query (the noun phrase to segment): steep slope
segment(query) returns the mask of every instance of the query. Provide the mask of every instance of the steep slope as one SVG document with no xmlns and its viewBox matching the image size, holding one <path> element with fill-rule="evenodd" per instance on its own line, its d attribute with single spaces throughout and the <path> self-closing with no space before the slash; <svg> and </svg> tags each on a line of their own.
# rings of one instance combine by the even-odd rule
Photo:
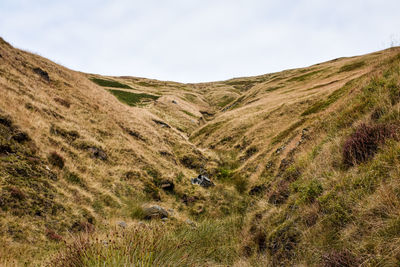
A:
<svg viewBox="0 0 400 267">
<path fill-rule="evenodd" d="M 362 56 L 338 59 L 304 68 L 257 76 L 210 83 L 186 84 L 133 77 L 115 77 L 81 73 L 66 69 L 43 58 L 14 48 L 1 39 L 0 44 L 0 214 L 0 261 L 12 265 L 15 261 L 32 261 L 74 266 L 103 264 L 116 265 L 143 264 L 183 266 L 246 265 L 315 265 L 338 266 L 398 264 L 399 260 L 399 165 L 400 146 L 398 141 L 400 86 L 400 48 L 394 48 Z M 171 211 L 168 220 L 144 221 L 142 204 L 157 204 Z M 205 189 L 190 183 L 190 178 L 205 170 L 217 186 Z M 117 226 L 120 221 L 127 222 L 128 227 Z"/>
<path fill-rule="evenodd" d="M 207 162 L 214 162 L 194 146 L 175 128 L 169 126 L 155 113 L 145 107 L 130 107 L 120 102 L 112 95 L 79 73 L 64 68 L 38 56 L 17 50 L 1 39 L 0 46 L 0 82 L 1 94 L 0 103 L 2 132 L 0 161 L 1 173 L 1 220 L 2 255 L 17 259 L 22 250 L 25 257 L 37 256 L 49 239 L 58 241 L 69 232 L 77 232 L 101 226 L 119 218 L 126 220 L 135 219 L 135 209 L 146 203 L 161 201 L 166 209 L 183 203 L 175 200 L 185 196 L 188 187 L 193 195 L 199 188 L 190 189 L 190 178 L 198 174 L 197 170 Z M 158 187 L 163 181 L 173 181 L 175 188 L 172 196 Z M 182 220 L 187 216 L 183 213 Z"/>
</svg>

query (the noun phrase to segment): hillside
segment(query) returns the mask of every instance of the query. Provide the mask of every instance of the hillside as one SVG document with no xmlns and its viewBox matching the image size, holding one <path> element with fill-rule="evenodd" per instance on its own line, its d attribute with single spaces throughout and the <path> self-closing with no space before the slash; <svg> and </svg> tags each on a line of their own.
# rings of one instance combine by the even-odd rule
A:
<svg viewBox="0 0 400 267">
<path fill-rule="evenodd" d="M 111 77 L 72 71 L 37 55 L 16 49 L 0 38 L 0 262 L 5 265 L 29 264 L 71 266 L 96 266 L 100 264 L 115 266 L 137 265 L 142 266 L 262 266 L 293 265 L 320 266 L 395 265 L 400 263 L 400 179 L 399 107 L 400 99 L 400 47 L 361 56 L 338 59 L 304 68 L 263 75 L 209 83 L 187 84 L 134 77 Z M 205 172 L 216 185 L 208 188 L 191 184 L 191 178 Z M 150 219 L 145 210 L 153 205 L 161 206 L 168 215 Z"/>
</svg>

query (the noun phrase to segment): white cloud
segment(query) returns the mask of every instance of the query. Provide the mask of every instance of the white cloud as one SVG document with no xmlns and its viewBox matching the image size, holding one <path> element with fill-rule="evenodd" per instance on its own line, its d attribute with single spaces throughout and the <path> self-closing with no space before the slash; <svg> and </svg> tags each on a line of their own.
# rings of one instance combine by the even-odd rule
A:
<svg viewBox="0 0 400 267">
<path fill-rule="evenodd" d="M 349 0 L 327 1 L 313 0 L 287 1 L 238 0 L 234 1 L 224 0 L 167 0 L 163 1 L 95 0 L 82 1 L 74 0 L 40 0 L 36 1 L 22 0 L 1 0 L 0 5 L 0 35 L 16 46 L 36 52 L 57 62 L 77 70 L 96 73 L 115 75 L 128 75 L 188 82 L 219 80 L 239 76 L 262 74 L 294 67 L 299 67 L 342 56 L 348 56 L 375 51 L 389 45 L 391 35 L 399 36 L 400 32 L 399 2 L 395 0 Z"/>
</svg>

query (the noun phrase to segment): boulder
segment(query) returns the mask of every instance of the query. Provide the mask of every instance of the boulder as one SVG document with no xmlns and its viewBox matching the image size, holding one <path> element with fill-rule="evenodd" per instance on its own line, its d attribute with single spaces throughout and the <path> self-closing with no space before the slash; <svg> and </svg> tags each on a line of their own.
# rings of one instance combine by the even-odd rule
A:
<svg viewBox="0 0 400 267">
<path fill-rule="evenodd" d="M 199 175 L 198 177 L 191 179 L 191 183 L 194 184 L 196 184 L 206 188 L 213 186 L 215 186 L 215 184 L 205 175 Z"/>
<path fill-rule="evenodd" d="M 162 219 L 163 218 L 167 218 L 169 215 L 167 211 L 163 208 L 157 205 L 153 205 L 151 206 L 147 206 L 143 207 L 144 217 L 147 219 L 154 219 L 158 218 Z"/>
</svg>

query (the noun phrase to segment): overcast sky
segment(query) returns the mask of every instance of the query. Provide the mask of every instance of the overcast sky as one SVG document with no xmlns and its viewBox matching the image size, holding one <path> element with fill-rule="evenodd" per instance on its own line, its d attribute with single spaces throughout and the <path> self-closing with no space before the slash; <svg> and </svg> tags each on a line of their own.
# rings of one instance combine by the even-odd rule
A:
<svg viewBox="0 0 400 267">
<path fill-rule="evenodd" d="M 75 70 L 110 75 L 126 75 L 184 82 L 196 82 L 222 80 L 235 77 L 263 74 L 291 68 L 306 66 L 342 56 L 349 56 L 366 53 L 389 47 L 392 41 L 400 43 L 400 0 L 216 0 L 9 0 L 0 0 L 0 36 L 15 46 L 41 55 Z"/>
</svg>

